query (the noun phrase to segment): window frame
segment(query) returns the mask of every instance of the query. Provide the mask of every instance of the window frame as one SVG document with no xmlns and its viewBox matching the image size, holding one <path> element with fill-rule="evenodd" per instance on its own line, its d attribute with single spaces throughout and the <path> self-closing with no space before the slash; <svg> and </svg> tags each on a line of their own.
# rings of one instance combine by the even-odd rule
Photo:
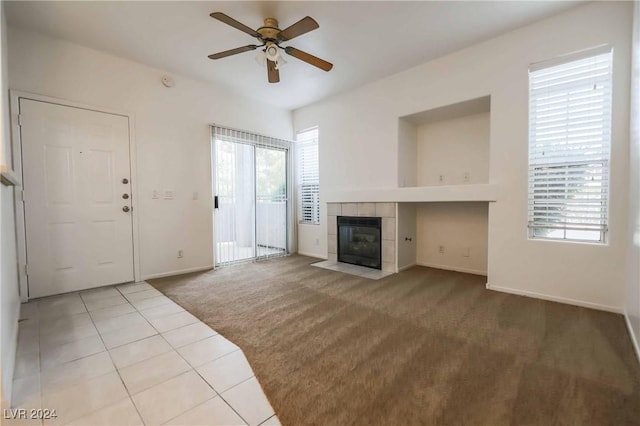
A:
<svg viewBox="0 0 640 426">
<path fill-rule="evenodd" d="M 531 64 L 528 71 L 528 133 L 527 186 L 527 234 L 529 240 L 608 245 L 611 214 L 611 171 L 613 108 L 612 102 L 613 94 L 613 67 L 614 51 L 610 45 L 604 45 L 577 52 L 547 61 Z M 602 116 L 598 116 L 605 132 L 600 139 L 602 147 L 597 151 L 599 158 L 593 159 L 587 158 L 576 160 L 571 158 L 565 153 L 559 161 L 545 164 L 538 153 L 532 154 L 533 149 L 541 150 L 539 142 L 534 136 L 535 130 L 533 105 L 535 100 L 532 85 L 532 74 L 552 68 L 602 56 L 608 55 L 608 73 L 605 84 L 609 86 L 600 98 L 605 104 Z M 564 184 L 563 194 L 565 202 L 559 202 L 559 206 L 568 206 L 567 187 L 572 184 L 579 188 L 587 188 L 586 183 L 571 183 L 571 167 L 577 167 L 576 177 L 588 176 L 585 170 L 597 164 L 595 176 L 600 178 L 599 191 L 593 193 L 598 195 L 594 201 L 594 211 L 600 209 L 601 224 L 589 227 L 588 221 L 597 219 L 584 219 L 585 227 L 581 230 L 578 224 L 572 227 L 570 222 L 566 221 L 555 229 L 562 232 L 562 236 L 536 235 L 537 231 L 552 230 L 551 221 L 536 224 L 535 213 L 540 211 L 535 208 L 535 184 L 543 185 L 546 180 L 557 179 L 549 176 L 558 173 L 557 183 Z M 566 234 L 580 230 L 599 234 L 599 238 L 578 238 Z M 536 179 L 535 174 L 536 169 L 551 169 L 555 167 L 557 171 L 544 171 L 544 176 Z M 558 217 L 572 219 L 566 211 Z M 576 111 L 568 109 L 567 116 Z M 549 201 L 552 197 L 544 198 L 541 201 Z M 580 149 L 585 152 L 588 147 Z M 580 205 L 589 204 L 577 202 Z M 584 152 L 579 153 L 586 157 Z"/>
<path fill-rule="evenodd" d="M 296 132 L 295 145 L 295 159 L 296 181 L 297 211 L 297 222 L 301 225 L 313 225 L 317 226 L 321 224 L 320 183 L 320 170 L 319 135 L 319 126 L 314 126 L 303 129 Z M 316 186 L 315 193 L 313 189 L 310 191 L 315 194 L 315 200 L 310 203 L 304 203 L 302 176 L 301 170 L 302 166 L 299 155 L 301 147 L 299 144 L 309 144 L 309 141 L 300 141 L 299 138 L 301 134 L 312 132 L 316 131 L 315 144 L 317 163 L 317 182 L 309 186 Z M 305 219 L 303 213 L 306 204 L 311 206 L 311 220 Z"/>
</svg>

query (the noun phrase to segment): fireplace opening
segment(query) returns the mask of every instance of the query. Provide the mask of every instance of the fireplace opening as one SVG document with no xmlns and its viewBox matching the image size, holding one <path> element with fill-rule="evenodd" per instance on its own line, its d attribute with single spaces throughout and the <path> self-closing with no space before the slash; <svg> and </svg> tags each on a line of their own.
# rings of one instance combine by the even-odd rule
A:
<svg viewBox="0 0 640 426">
<path fill-rule="evenodd" d="M 381 218 L 377 217 L 357 217 L 337 216 L 337 241 L 338 261 L 372 268 L 382 270 L 381 251 Z"/>
</svg>

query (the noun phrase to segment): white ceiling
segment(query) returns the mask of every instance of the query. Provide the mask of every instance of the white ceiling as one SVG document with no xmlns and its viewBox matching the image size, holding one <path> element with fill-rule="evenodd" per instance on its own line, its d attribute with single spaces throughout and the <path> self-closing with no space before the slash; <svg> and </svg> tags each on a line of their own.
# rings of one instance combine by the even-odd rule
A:
<svg viewBox="0 0 640 426">
<path fill-rule="evenodd" d="M 461 2 L 443 1 L 419 2 L 379 1 L 373 2 L 351 1 L 316 2 L 306 1 L 253 2 L 175 1 L 154 2 L 144 1 L 82 2 L 42 1 L 5 2 L 8 24 L 64 39 L 186 76 L 223 85 L 242 95 L 289 109 L 295 109 L 334 94 L 395 73 L 570 8 L 580 3 L 573 1 L 477 1 Z M 268 84 L 266 72 L 254 60 L 256 52 L 248 52 L 216 61 L 206 58 L 212 53 L 254 43 L 252 37 L 209 17 L 213 11 L 220 11 L 253 28 L 261 26 L 264 17 L 275 17 L 283 29 L 307 15 L 311 16 L 319 23 L 320 28 L 287 43 L 334 63 L 334 69 L 327 73 L 287 55 L 288 64 L 280 70 L 281 83 Z"/>
</svg>

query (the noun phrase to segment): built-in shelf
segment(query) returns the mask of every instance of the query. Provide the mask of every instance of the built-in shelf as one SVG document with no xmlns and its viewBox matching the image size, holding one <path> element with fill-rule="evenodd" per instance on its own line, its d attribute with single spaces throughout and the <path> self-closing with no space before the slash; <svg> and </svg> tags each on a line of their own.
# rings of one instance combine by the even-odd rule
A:
<svg viewBox="0 0 640 426">
<path fill-rule="evenodd" d="M 489 167 L 490 123 L 490 96 L 484 96 L 407 115 L 398 118 L 398 187 L 420 187 L 427 186 L 488 184 L 490 173 Z"/>
<path fill-rule="evenodd" d="M 339 191 L 329 192 L 325 194 L 324 201 L 330 203 L 380 202 L 482 202 L 480 201 L 492 202 L 497 201 L 498 192 L 498 188 L 496 184 L 471 184 L 469 185 L 451 185 L 393 188 L 381 188 Z"/>
</svg>

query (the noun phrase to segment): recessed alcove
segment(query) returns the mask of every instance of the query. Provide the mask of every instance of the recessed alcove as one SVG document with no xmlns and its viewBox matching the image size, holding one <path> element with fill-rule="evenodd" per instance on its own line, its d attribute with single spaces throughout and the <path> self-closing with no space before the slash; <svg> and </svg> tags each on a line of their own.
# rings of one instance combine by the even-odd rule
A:
<svg viewBox="0 0 640 426">
<path fill-rule="evenodd" d="M 398 186 L 401 193 L 420 193 L 411 203 L 398 203 L 398 270 L 415 264 L 478 274 L 487 274 L 488 222 L 489 202 L 497 200 L 497 187 L 490 184 L 490 132 L 491 100 L 489 95 L 398 117 Z"/>
<path fill-rule="evenodd" d="M 490 108 L 490 96 L 485 96 L 400 117 L 398 124 L 398 187 L 419 187 L 441 185 L 455 185 L 488 184 L 489 180 Z"/>
</svg>

